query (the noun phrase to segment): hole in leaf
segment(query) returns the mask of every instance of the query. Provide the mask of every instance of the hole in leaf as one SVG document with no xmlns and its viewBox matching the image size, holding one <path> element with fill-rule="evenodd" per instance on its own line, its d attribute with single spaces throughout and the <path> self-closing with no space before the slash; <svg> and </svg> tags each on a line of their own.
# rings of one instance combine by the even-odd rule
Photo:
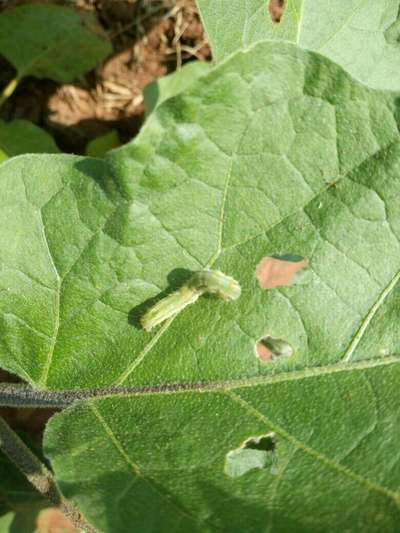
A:
<svg viewBox="0 0 400 533">
<path fill-rule="evenodd" d="M 271 0 L 269 1 L 268 10 L 273 24 L 277 24 L 280 23 L 285 7 L 285 0 Z"/>
<path fill-rule="evenodd" d="M 302 270 L 307 268 L 308 264 L 306 260 L 300 256 L 292 254 L 288 254 L 280 256 L 267 256 L 263 258 L 256 268 L 256 276 L 261 288 L 266 289 L 270 289 L 282 286 L 286 286 L 303 283 L 307 280 L 308 276 L 301 272 Z"/>
<path fill-rule="evenodd" d="M 277 440 L 276 433 L 272 432 L 267 434 L 255 437 L 251 437 L 244 442 L 242 446 L 245 449 L 253 449 L 267 451 L 274 451 L 276 447 Z"/>
<path fill-rule="evenodd" d="M 271 467 L 271 473 L 276 474 L 276 456 L 275 451 L 277 442 L 277 438 L 275 432 L 271 432 L 265 435 L 251 437 L 244 442 L 240 447 L 228 452 L 225 458 L 225 462 L 224 471 L 226 475 L 232 478 L 240 477 L 250 471 L 263 469 Z"/>
<path fill-rule="evenodd" d="M 293 348 L 287 341 L 278 338 L 274 338 L 270 336 L 266 336 L 256 342 L 256 354 L 259 359 L 264 362 L 271 362 L 277 359 L 284 358 L 288 358 L 292 356 L 294 352 Z"/>
</svg>

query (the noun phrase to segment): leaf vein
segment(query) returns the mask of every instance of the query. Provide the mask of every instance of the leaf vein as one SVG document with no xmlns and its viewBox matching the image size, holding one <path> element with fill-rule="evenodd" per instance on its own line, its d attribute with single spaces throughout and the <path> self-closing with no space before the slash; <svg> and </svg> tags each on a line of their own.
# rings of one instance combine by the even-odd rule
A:
<svg viewBox="0 0 400 533">
<path fill-rule="evenodd" d="M 90 403 L 90 408 L 107 435 L 127 465 L 132 469 L 136 476 L 148 484 L 159 496 L 163 500 L 167 503 L 167 505 L 172 507 L 178 515 L 189 519 L 197 524 L 198 522 L 194 516 L 190 512 L 175 501 L 170 498 L 169 495 L 162 492 L 156 483 L 155 483 L 143 473 L 139 465 L 133 461 L 124 449 L 122 445 L 106 421 L 97 408 L 93 403 Z"/>
<path fill-rule="evenodd" d="M 54 326 L 49 348 L 46 359 L 41 376 L 38 381 L 38 384 L 44 387 L 46 383 L 52 360 L 60 323 L 60 300 L 61 278 L 57 269 L 52 255 L 50 249 L 45 229 L 45 227 L 41 210 L 38 210 L 39 219 L 41 228 L 42 236 L 51 267 L 53 268 L 56 277 L 57 285 L 55 293 L 55 313 Z"/>
<path fill-rule="evenodd" d="M 273 374 L 228 380 L 192 383 L 178 383 L 154 385 L 120 387 L 126 378 L 117 380 L 112 386 L 102 389 L 95 389 L 84 391 L 79 391 L 76 396 L 77 399 L 88 398 L 98 398 L 118 396 L 138 396 L 164 394 L 174 394 L 192 392 L 203 393 L 243 388 L 284 382 L 297 381 L 310 378 L 316 378 L 341 373 L 368 370 L 374 368 L 400 364 L 400 355 L 391 355 L 393 356 L 380 357 L 347 363 L 341 361 L 329 365 L 312 367 L 289 372 L 280 372 Z M 74 392 L 54 393 L 65 395 L 67 403 L 74 400 Z M 151 349 L 148 344 L 147 351 Z"/>
<path fill-rule="evenodd" d="M 349 345 L 344 354 L 343 361 L 348 362 L 351 358 L 361 341 L 364 336 L 367 329 L 369 325 L 380 308 L 383 304 L 386 299 L 394 289 L 400 279 L 400 270 L 391 280 L 387 286 L 383 290 L 378 297 L 366 315 L 359 328 Z"/>
</svg>

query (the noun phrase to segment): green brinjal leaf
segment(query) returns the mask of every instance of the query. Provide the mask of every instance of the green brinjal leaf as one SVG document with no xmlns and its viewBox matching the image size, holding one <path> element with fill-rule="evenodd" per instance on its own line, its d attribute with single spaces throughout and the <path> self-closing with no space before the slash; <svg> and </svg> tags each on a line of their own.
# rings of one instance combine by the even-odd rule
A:
<svg viewBox="0 0 400 533">
<path fill-rule="evenodd" d="M 59 155 L 18 157 L 0 166 L 0 331 L 0 364 L 42 389 L 74 389 L 108 386 L 107 396 L 78 404 L 50 420 L 44 443 L 63 493 L 75 500 L 99 531 L 116 533 L 224 530 L 261 533 L 265 531 L 395 531 L 398 518 L 400 472 L 397 468 L 400 340 L 398 325 L 400 293 L 400 138 L 389 95 L 367 89 L 326 58 L 285 43 L 265 42 L 239 53 L 197 80 L 189 90 L 163 103 L 152 113 L 135 141 L 110 153 L 105 160 Z M 139 325 L 144 311 L 164 294 L 186 282 L 192 270 L 215 268 L 238 280 L 243 291 L 239 299 L 230 303 L 206 294 L 173 319 L 147 333 Z M 309 270 L 301 283 L 276 283 L 265 284 L 264 257 L 275 258 L 274 265 L 301 263 Z M 128 387 L 117 394 L 113 385 Z M 235 455 L 235 469 L 228 464 Z"/>
<path fill-rule="evenodd" d="M 313 0 L 286 0 L 284 13 L 279 23 L 273 23 L 268 10 L 269 1 L 263 0 L 223 0 L 216 2 L 209 0 L 197 0 L 200 13 L 211 44 L 214 58 L 218 61 L 241 48 L 246 48 L 256 42 L 266 38 L 291 41 L 307 49 L 313 50 L 325 55 L 338 63 L 354 76 L 373 88 L 393 90 L 400 90 L 400 24 L 398 0 L 390 0 L 383 2 L 372 0 L 331 0 L 327 2 L 317 2 Z"/>
<path fill-rule="evenodd" d="M 0 149 L 5 155 L 4 159 L 17 155 L 28 153 L 56 153 L 60 151 L 57 146 L 53 138 L 44 130 L 29 121 L 19 119 L 9 122 L 0 121 Z"/>
<path fill-rule="evenodd" d="M 39 78 L 48 78 L 61 82 L 69 82 L 81 76 L 86 72 L 94 67 L 110 53 L 111 49 L 110 44 L 104 39 L 95 34 L 90 28 L 85 26 L 84 21 L 75 10 L 59 6 L 37 3 L 6 10 L 0 14 L 0 53 L 10 61 L 16 69 L 18 79 L 30 75 Z"/>
<path fill-rule="evenodd" d="M 101 532 L 126 533 L 137 530 L 144 533 L 197 532 L 229 531 L 233 533 L 296 532 L 397 532 L 400 515 L 399 471 L 397 457 L 400 428 L 398 421 L 400 365 L 383 360 L 371 360 L 362 364 L 323 366 L 313 373 L 306 370 L 208 386 L 208 391 L 195 384 L 190 391 L 177 388 L 86 402 L 53 417 L 46 432 L 46 447 L 63 493 L 78 503 L 85 514 Z M 251 438 L 262 436 L 271 431 L 276 435 L 272 462 L 233 478 L 226 470 L 227 455 Z"/>
<path fill-rule="evenodd" d="M 400 258 L 398 190 L 398 131 L 387 96 L 363 88 L 326 59 L 288 45 L 263 44 L 236 56 L 198 81 L 190 91 L 161 105 L 134 142 L 113 152 L 106 161 L 68 156 L 24 156 L 1 165 L 0 302 L 0 364 L 42 388 L 77 388 L 116 384 L 140 384 L 241 378 L 377 356 L 398 353 L 398 331 L 381 327 L 382 317 L 393 315 Z M 234 303 L 204 296 L 175 319 L 146 334 L 138 319 L 163 291 L 179 287 L 191 271 L 206 268 L 218 269 L 240 281 L 243 295 Z M 261 290 L 254 271 L 264 256 L 294 254 L 305 258 L 311 266 L 307 283 L 269 290 Z M 287 342 L 293 357 L 277 358 L 272 368 L 255 357 L 255 342 L 264 335 Z"/>
</svg>

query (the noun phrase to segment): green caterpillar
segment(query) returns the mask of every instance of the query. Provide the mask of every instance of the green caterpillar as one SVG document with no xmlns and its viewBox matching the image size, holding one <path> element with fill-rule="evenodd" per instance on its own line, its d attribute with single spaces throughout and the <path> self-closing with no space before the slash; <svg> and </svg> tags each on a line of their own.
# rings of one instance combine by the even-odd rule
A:
<svg viewBox="0 0 400 533">
<path fill-rule="evenodd" d="M 225 300 L 236 300 L 241 295 L 241 287 L 237 281 L 219 271 L 213 270 L 202 270 L 194 273 L 192 277 L 179 289 L 161 300 L 147 311 L 141 319 L 142 326 L 145 331 L 149 331 L 154 327 L 171 317 L 179 313 L 187 306 L 196 302 L 199 297 L 205 293 L 215 294 Z"/>
</svg>

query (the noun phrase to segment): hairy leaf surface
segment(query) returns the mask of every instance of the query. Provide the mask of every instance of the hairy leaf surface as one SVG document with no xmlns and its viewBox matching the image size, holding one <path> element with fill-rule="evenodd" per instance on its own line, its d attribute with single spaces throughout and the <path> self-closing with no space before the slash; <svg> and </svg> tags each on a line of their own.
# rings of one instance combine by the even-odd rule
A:
<svg viewBox="0 0 400 533">
<path fill-rule="evenodd" d="M 397 363 L 370 361 L 364 364 L 324 367 L 314 374 L 302 371 L 234 384 L 220 384 L 214 390 L 168 391 L 97 400 L 78 405 L 53 418 L 47 432 L 47 452 L 52 459 L 62 489 L 67 496 L 74 498 L 100 531 L 128 533 L 135 529 L 145 532 L 227 531 L 236 533 L 287 532 L 350 531 L 396 532 L 400 514 L 398 453 L 399 367 Z M 226 455 L 250 437 L 266 434 L 269 430 L 276 433 L 275 467 L 251 471 L 238 478 L 228 477 L 224 471 Z"/>
<path fill-rule="evenodd" d="M 398 130 L 386 97 L 362 88 L 331 63 L 287 44 L 278 51 L 271 42 L 239 55 L 201 79 L 191 91 L 166 103 L 148 122 L 137 141 L 114 152 L 107 161 L 65 156 L 27 156 L 8 161 L 0 169 L 3 188 L 2 203 L 1 360 L 4 367 L 43 387 L 59 389 L 128 384 L 140 385 L 240 378 L 386 354 L 394 354 L 398 348 L 397 332 L 385 333 L 384 341 L 372 331 L 380 327 L 379 317 L 394 307 L 400 254 L 397 194 Z M 179 286 L 191 270 L 215 267 L 238 280 L 244 292 L 236 304 L 205 297 L 150 335 L 137 323 L 145 308 L 166 289 Z M 264 255 L 300 254 L 310 262 L 312 275 L 307 284 L 270 291 L 260 290 L 254 269 Z M 261 364 L 254 355 L 255 340 L 266 334 L 288 341 L 296 355 L 273 366 Z"/>
</svg>

